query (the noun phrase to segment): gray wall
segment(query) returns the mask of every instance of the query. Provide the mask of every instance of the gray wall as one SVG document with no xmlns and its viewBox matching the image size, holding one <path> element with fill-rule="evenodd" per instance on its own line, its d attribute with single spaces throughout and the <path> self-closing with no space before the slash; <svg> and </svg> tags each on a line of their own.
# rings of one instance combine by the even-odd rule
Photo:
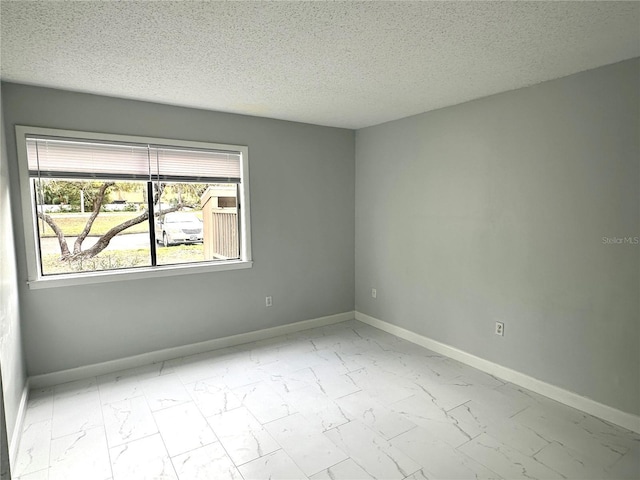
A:
<svg viewBox="0 0 640 480">
<path fill-rule="evenodd" d="M 640 245 L 603 245 L 603 237 L 640 236 L 639 111 L 640 60 L 635 59 L 526 88 L 360 130 L 356 136 L 356 310 L 628 412 L 640 414 L 640 323 L 639 300 Z M 493 334 L 495 320 L 505 321 L 505 337 Z M 371 297 L 370 288 L 377 287 L 377 301 Z"/>
<path fill-rule="evenodd" d="M 8 440 L 4 408 L 4 400 L 1 374 L 0 377 L 0 480 L 10 480 L 11 476 L 9 455 Z"/>
<path fill-rule="evenodd" d="M 11 208 L 5 139 L 2 118 L 2 99 L 0 103 L 0 362 L 2 378 L 1 384 L 3 391 L 4 412 L 8 439 L 12 438 L 20 402 L 26 380 L 26 375 L 22 347 L 18 295 L 18 286 L 16 272 L 16 260 L 10 206 Z"/>
<path fill-rule="evenodd" d="M 36 375 L 180 345 L 222 337 L 353 310 L 354 294 L 354 173 L 355 140 L 353 131 L 112 98 L 13 84 L 2 84 L 10 175 L 15 182 L 18 178 L 14 128 L 15 124 L 248 145 L 249 149 L 252 241 L 254 265 L 252 269 L 101 284 L 31 290 L 25 286 L 26 273 L 24 240 L 20 214 L 21 204 L 17 190 L 12 194 L 25 350 L 29 375 Z M 273 295 L 273 307 L 265 308 L 265 295 Z"/>
</svg>

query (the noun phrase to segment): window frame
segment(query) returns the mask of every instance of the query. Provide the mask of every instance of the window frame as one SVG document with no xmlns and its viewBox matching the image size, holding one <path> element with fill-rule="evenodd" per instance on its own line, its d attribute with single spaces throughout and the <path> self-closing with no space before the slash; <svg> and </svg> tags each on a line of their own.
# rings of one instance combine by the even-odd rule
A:
<svg viewBox="0 0 640 480">
<path fill-rule="evenodd" d="M 19 174 L 19 182 L 28 278 L 27 283 L 30 289 L 102 283 L 107 282 L 215 272 L 251 268 L 253 264 L 252 258 L 251 241 L 248 147 L 245 146 L 164 138 L 80 131 L 39 127 L 15 125 Z M 144 143 L 180 147 L 220 150 L 237 151 L 241 154 L 240 171 L 240 217 L 239 221 L 240 259 L 216 261 L 206 261 L 194 263 L 75 273 L 49 275 L 43 275 L 40 266 L 40 247 L 36 233 L 37 219 L 34 213 L 33 199 L 29 172 L 26 140 L 28 135 L 37 136 L 48 136 L 73 139 L 133 143 Z"/>
</svg>

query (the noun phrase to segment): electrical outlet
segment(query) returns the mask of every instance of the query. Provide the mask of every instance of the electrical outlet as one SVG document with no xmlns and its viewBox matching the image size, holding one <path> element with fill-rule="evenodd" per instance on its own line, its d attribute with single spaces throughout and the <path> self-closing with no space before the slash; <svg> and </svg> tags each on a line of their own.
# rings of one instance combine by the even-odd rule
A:
<svg viewBox="0 0 640 480">
<path fill-rule="evenodd" d="M 377 298 L 377 290 L 374 288 L 372 288 L 371 293 L 372 298 Z"/>
<path fill-rule="evenodd" d="M 265 301 L 266 307 L 271 307 L 273 303 L 272 302 L 272 297 L 270 296 L 266 296 Z"/>
<path fill-rule="evenodd" d="M 500 336 L 504 336 L 504 323 L 502 322 L 496 322 L 495 325 L 495 334 Z"/>
</svg>

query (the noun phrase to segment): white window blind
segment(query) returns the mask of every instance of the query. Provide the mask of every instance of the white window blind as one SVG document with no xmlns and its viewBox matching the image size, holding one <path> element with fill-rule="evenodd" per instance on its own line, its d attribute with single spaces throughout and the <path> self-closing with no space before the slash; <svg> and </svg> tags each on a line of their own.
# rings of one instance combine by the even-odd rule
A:
<svg viewBox="0 0 640 480">
<path fill-rule="evenodd" d="M 92 178 L 108 177 L 149 178 L 149 167 L 148 152 L 146 146 L 125 145 L 51 139 L 27 138 L 27 145 L 28 162 L 30 175 L 35 176 L 39 175 L 43 176 L 65 178 L 87 177 Z"/>
<path fill-rule="evenodd" d="M 240 168 L 241 156 L 239 152 L 232 152 L 168 147 L 153 145 L 112 143 L 40 137 L 27 137 L 28 166 L 30 175 L 57 178 L 80 178 L 137 179 L 211 182 L 240 183 Z"/>
<path fill-rule="evenodd" d="M 178 180 L 187 178 L 193 181 L 200 181 L 230 183 L 240 182 L 240 165 L 241 157 L 238 152 L 228 152 L 205 150 L 181 149 L 158 146 L 150 146 L 150 153 L 152 174 L 162 180 Z"/>
</svg>

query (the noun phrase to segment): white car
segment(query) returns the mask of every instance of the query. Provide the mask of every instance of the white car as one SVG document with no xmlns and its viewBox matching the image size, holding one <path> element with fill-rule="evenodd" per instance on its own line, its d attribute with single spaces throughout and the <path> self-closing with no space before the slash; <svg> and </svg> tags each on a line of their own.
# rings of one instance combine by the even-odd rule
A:
<svg viewBox="0 0 640 480">
<path fill-rule="evenodd" d="M 173 212 L 162 215 L 155 225 L 155 229 L 156 241 L 163 244 L 165 247 L 170 245 L 184 243 L 199 243 L 203 242 L 203 223 L 195 214 L 186 212 Z"/>
</svg>

